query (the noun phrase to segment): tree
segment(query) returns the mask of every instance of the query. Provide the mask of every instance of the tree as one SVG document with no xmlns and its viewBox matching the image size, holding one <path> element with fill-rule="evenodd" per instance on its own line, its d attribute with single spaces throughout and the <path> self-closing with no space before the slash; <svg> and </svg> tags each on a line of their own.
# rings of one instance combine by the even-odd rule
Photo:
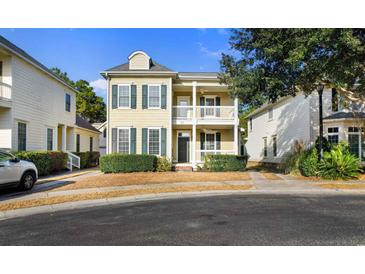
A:
<svg viewBox="0 0 365 274">
<path fill-rule="evenodd" d="M 83 80 L 79 80 L 75 82 L 71 80 L 68 76 L 66 72 L 62 72 L 59 68 L 52 68 L 51 70 L 61 79 L 80 92 L 76 93 L 76 112 L 82 117 L 87 120 L 91 123 L 98 122 L 104 122 L 106 119 L 106 106 L 103 101 L 102 97 L 97 96 L 92 86 L 87 81 Z"/>
<path fill-rule="evenodd" d="M 243 103 L 256 108 L 266 102 L 274 102 L 281 97 L 288 96 L 295 96 L 299 91 L 307 95 L 318 90 L 320 95 L 322 87 L 335 88 L 348 98 L 352 100 L 365 100 L 365 29 L 236 29 L 231 31 L 229 43 L 235 54 L 222 54 L 221 65 L 222 72 L 220 76 L 221 82 L 228 85 L 233 96 L 237 96 Z"/>
</svg>

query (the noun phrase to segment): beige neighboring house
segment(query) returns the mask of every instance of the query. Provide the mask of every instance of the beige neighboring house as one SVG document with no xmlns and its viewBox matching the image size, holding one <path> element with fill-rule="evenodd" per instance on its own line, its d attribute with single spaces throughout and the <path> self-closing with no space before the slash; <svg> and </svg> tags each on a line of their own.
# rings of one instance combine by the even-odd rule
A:
<svg viewBox="0 0 365 274">
<path fill-rule="evenodd" d="M 117 152 L 122 153 L 152 154 L 166 157 L 172 160 L 176 167 L 194 168 L 203 163 L 205 154 L 238 154 L 239 142 L 238 100 L 230 97 L 226 86 L 219 84 L 218 73 L 192 72 L 177 72 L 157 63 L 146 53 L 142 51 L 136 51 L 128 56 L 127 62 L 104 71 L 100 74 L 107 80 L 107 153 Z"/>
<path fill-rule="evenodd" d="M 24 51 L 0 35 L 0 149 L 17 151 L 28 150 L 57 150 L 67 152 L 69 156 L 68 167 L 79 166 L 79 158 L 72 153 L 80 146 L 80 151 L 98 150 L 98 134 L 95 128 L 91 129 L 87 120 L 81 123 L 76 116 L 76 90 L 59 78 L 47 68 Z M 93 146 L 89 146 L 92 138 Z"/>
<path fill-rule="evenodd" d="M 303 142 L 307 146 L 313 146 L 319 134 L 319 115 L 318 96 L 316 91 L 307 97 L 301 93 L 295 97 L 289 97 L 283 98 L 274 104 L 268 104 L 258 109 L 249 115 L 248 130 L 248 137 L 246 145 L 247 154 L 250 156 L 249 161 L 273 163 L 280 163 L 283 159 L 286 153 L 292 151 L 295 141 Z M 365 160 L 365 153 L 364 122 L 365 120 L 364 105 L 348 101 L 341 97 L 335 89 L 328 89 L 323 92 L 324 137 L 331 143 L 335 144 L 341 141 L 348 142 L 352 152 L 360 158 L 363 163 Z"/>
<path fill-rule="evenodd" d="M 99 138 L 99 142 L 98 147 L 99 145 L 99 151 L 101 156 L 106 154 L 106 145 L 107 137 L 106 139 L 107 133 L 107 127 L 106 129 L 107 122 L 102 122 L 104 123 L 95 123 L 91 124 L 100 132 Z"/>
</svg>

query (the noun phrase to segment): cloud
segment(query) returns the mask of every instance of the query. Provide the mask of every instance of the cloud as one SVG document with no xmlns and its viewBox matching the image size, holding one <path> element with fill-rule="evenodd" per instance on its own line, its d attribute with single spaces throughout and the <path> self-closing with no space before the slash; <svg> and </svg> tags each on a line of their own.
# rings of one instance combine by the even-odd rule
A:
<svg viewBox="0 0 365 274">
<path fill-rule="evenodd" d="M 104 79 L 96 79 L 98 80 L 91 81 L 90 84 L 94 89 L 96 94 L 99 96 L 103 97 L 105 100 L 106 96 L 106 80 Z"/>
<path fill-rule="evenodd" d="M 220 57 L 222 52 L 223 52 L 223 50 L 219 50 L 215 51 L 210 50 L 206 47 L 202 44 L 204 43 L 199 42 L 197 43 L 199 47 L 199 49 L 200 51 L 208 56 L 218 58 L 216 57 Z"/>
</svg>

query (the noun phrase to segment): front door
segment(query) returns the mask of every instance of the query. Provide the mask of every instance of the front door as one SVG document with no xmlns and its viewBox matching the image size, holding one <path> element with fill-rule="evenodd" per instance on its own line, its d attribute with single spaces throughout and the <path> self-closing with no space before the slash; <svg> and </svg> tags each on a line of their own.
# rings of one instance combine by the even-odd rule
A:
<svg viewBox="0 0 365 274">
<path fill-rule="evenodd" d="M 189 161 L 189 137 L 185 137 L 179 136 L 178 139 L 178 162 L 181 163 L 188 163 Z"/>
</svg>

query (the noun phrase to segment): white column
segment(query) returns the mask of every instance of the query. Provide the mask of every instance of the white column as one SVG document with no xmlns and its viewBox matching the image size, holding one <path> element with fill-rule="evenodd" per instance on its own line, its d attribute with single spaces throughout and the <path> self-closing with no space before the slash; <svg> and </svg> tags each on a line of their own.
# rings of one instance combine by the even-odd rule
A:
<svg viewBox="0 0 365 274">
<path fill-rule="evenodd" d="M 106 104 L 107 112 L 106 133 L 107 131 L 106 142 L 106 154 L 107 154 L 111 153 L 110 146 L 111 135 L 110 120 L 110 112 L 109 108 L 110 102 L 109 95 L 110 97 L 109 85 L 109 81 L 110 81 L 108 76 L 106 73 L 106 99 L 107 103 Z"/>
<path fill-rule="evenodd" d="M 193 95 L 193 121 L 196 120 L 196 107 L 197 103 L 196 100 L 197 86 L 197 82 L 196 81 L 192 82 L 193 91 L 192 89 Z"/>
<path fill-rule="evenodd" d="M 67 145 L 66 147 L 67 141 L 66 126 L 64 125 L 61 126 L 62 132 L 62 144 L 61 149 L 62 151 L 66 151 Z"/>
<path fill-rule="evenodd" d="M 192 130 L 192 163 L 194 169 L 196 166 L 196 125 L 197 124 L 193 123 Z"/>
<path fill-rule="evenodd" d="M 234 146 L 235 154 L 238 155 L 239 151 L 239 141 L 238 128 L 239 124 L 238 111 L 238 99 L 237 96 L 234 100 L 235 113 L 234 118 L 235 116 L 234 134 Z"/>
</svg>

